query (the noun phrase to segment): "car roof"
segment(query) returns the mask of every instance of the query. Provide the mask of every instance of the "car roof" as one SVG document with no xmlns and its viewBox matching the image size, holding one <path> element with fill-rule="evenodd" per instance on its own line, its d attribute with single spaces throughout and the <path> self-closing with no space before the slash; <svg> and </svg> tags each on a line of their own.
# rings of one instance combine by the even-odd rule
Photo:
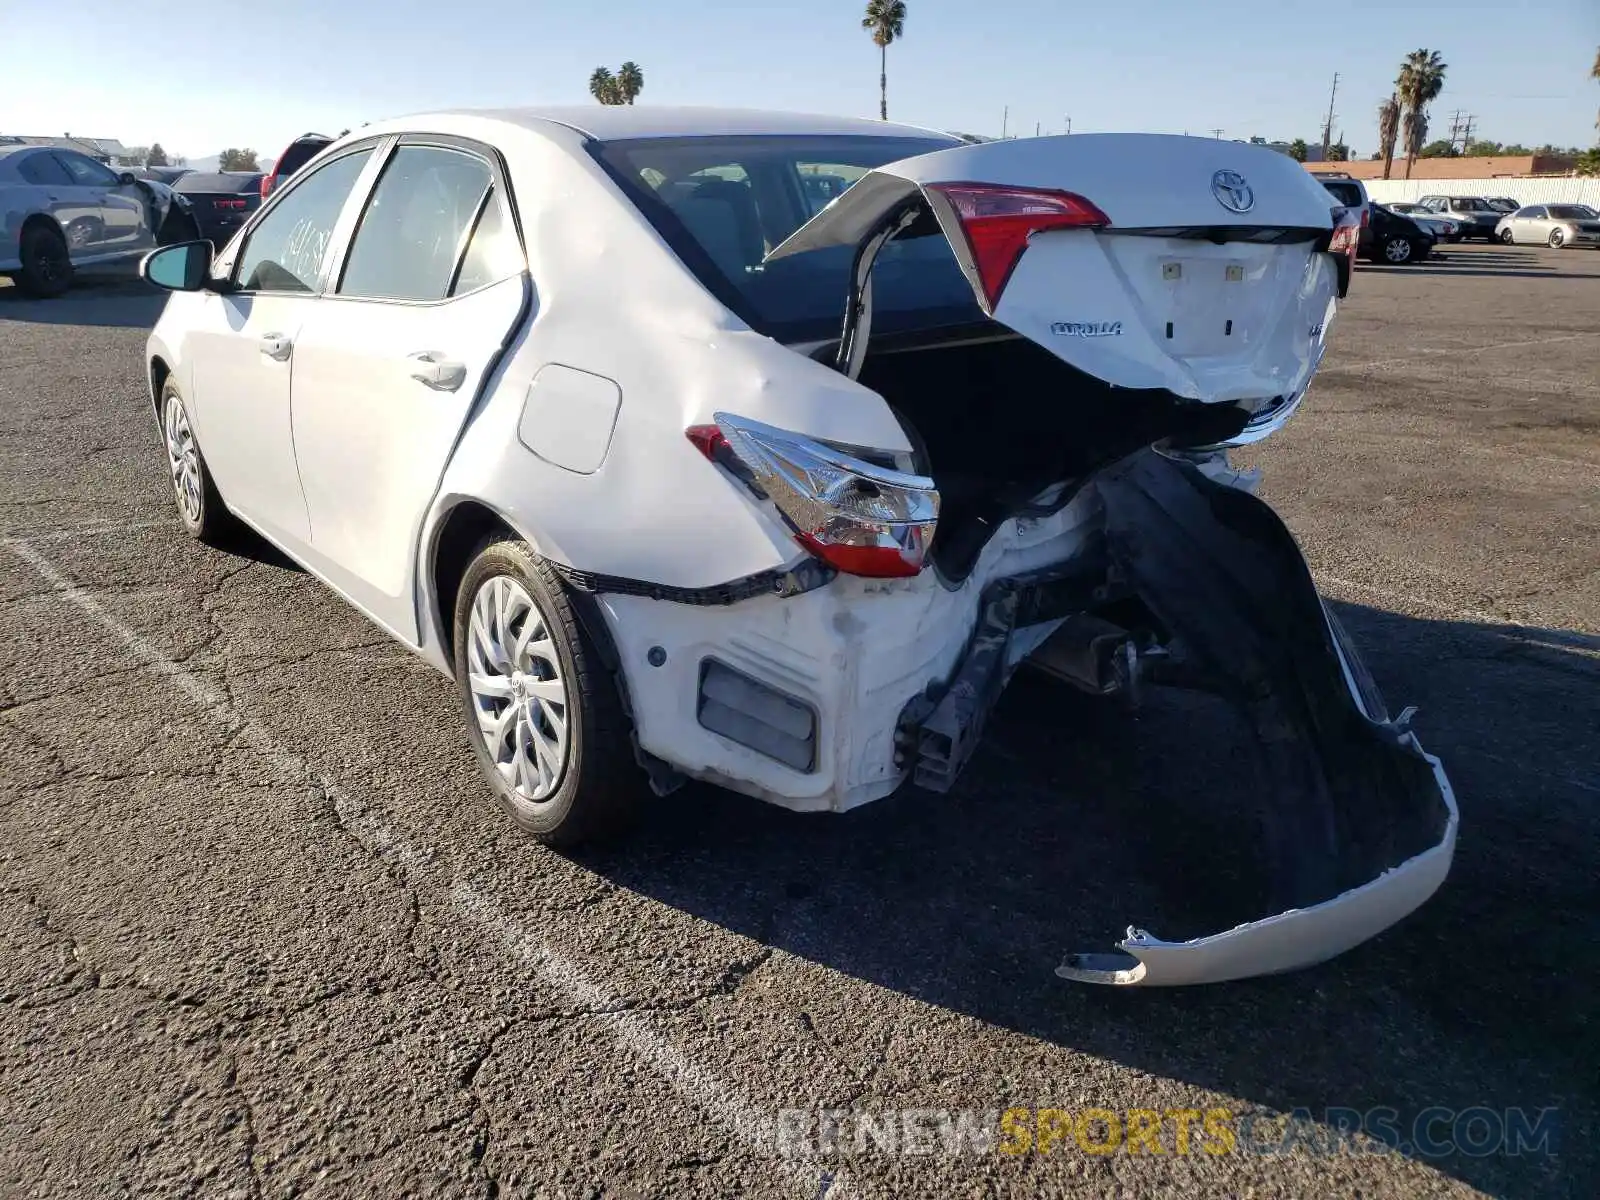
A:
<svg viewBox="0 0 1600 1200">
<path fill-rule="evenodd" d="M 736 108 L 610 105 L 588 105 L 466 110 L 421 114 L 430 117 L 454 116 L 484 118 L 533 129 L 547 123 L 559 124 L 598 140 L 708 136 L 811 135 L 820 136 L 937 137 L 958 145 L 960 139 L 942 131 L 869 119 Z M 404 122 L 399 120 L 382 124 L 395 126 Z"/>
</svg>

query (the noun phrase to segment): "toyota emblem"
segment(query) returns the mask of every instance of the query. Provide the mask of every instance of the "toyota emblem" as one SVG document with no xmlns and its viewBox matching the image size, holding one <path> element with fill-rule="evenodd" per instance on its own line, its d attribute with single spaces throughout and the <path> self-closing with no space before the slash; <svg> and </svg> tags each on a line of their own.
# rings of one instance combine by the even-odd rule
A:
<svg viewBox="0 0 1600 1200">
<path fill-rule="evenodd" d="M 1246 213 L 1254 206 L 1254 196 L 1252 190 L 1243 176 L 1235 171 L 1227 170 L 1219 170 L 1213 175 L 1212 184 L 1213 195 L 1222 206 L 1235 213 Z"/>
</svg>

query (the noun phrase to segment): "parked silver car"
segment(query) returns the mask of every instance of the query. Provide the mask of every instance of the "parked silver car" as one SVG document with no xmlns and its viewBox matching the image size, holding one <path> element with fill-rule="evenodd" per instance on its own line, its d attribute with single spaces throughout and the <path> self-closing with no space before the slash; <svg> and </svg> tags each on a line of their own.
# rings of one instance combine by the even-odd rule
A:
<svg viewBox="0 0 1600 1200">
<path fill-rule="evenodd" d="M 158 244 L 158 233 L 175 209 L 187 209 L 164 184 L 137 180 L 130 172 L 118 172 L 78 152 L 51 146 L 0 147 L 0 276 L 10 276 L 25 292 L 42 297 L 58 296 L 69 288 L 75 268 L 139 256 Z"/>
<path fill-rule="evenodd" d="M 1507 244 L 1544 244 L 1554 248 L 1574 246 L 1600 247 L 1600 213 L 1585 205 L 1572 204 L 1529 205 L 1503 217 L 1497 224 L 1496 235 L 1501 242 Z"/>
</svg>

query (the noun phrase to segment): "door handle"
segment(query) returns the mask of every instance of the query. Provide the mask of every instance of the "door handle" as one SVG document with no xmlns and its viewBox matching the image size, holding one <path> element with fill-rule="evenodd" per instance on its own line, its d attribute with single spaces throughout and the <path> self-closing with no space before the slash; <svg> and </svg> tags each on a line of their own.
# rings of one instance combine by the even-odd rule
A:
<svg viewBox="0 0 1600 1200">
<path fill-rule="evenodd" d="M 465 381 L 467 373 L 466 365 L 462 362 L 441 357 L 437 352 L 425 351 L 408 355 L 407 360 L 412 378 L 435 390 L 452 392 L 460 388 Z"/>
<path fill-rule="evenodd" d="M 292 353 L 293 344 L 292 339 L 284 335 L 274 333 L 263 335 L 260 340 L 260 352 L 264 355 L 277 361 L 287 361 Z"/>
</svg>

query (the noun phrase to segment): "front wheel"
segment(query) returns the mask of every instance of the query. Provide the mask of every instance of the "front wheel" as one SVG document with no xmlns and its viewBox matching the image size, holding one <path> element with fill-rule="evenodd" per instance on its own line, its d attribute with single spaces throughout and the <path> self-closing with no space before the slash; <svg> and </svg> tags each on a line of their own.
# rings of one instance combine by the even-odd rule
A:
<svg viewBox="0 0 1600 1200">
<path fill-rule="evenodd" d="M 1514 235 L 1512 230 L 1508 228 L 1499 233 L 1499 239 L 1502 244 L 1509 245 L 1514 245 Z"/>
<path fill-rule="evenodd" d="M 482 771 L 502 808 L 521 828 L 546 844 L 567 848 L 613 836 L 631 824 L 639 809 L 645 777 L 635 761 L 629 722 L 614 678 L 575 612 L 559 576 L 522 541 L 505 539 L 486 541 L 468 568 L 457 596 L 454 618 L 456 676 L 469 736 Z"/>
<path fill-rule="evenodd" d="M 224 504 L 212 478 L 197 441 L 182 397 L 175 382 L 169 378 L 163 386 L 161 397 L 161 421 L 172 486 L 180 520 L 188 533 L 197 540 L 212 545 L 223 545 L 235 531 L 234 518 Z"/>
<path fill-rule="evenodd" d="M 1397 265 L 1409 262 L 1413 256 L 1414 251 L 1412 244 L 1409 239 L 1402 237 L 1393 237 L 1385 241 L 1383 248 L 1383 257 L 1386 262 Z"/>
<path fill-rule="evenodd" d="M 1548 245 L 1552 248 L 1560 249 L 1564 247 L 1566 239 L 1563 231 L 1559 228 L 1551 231 L 1548 238 Z"/>
</svg>

